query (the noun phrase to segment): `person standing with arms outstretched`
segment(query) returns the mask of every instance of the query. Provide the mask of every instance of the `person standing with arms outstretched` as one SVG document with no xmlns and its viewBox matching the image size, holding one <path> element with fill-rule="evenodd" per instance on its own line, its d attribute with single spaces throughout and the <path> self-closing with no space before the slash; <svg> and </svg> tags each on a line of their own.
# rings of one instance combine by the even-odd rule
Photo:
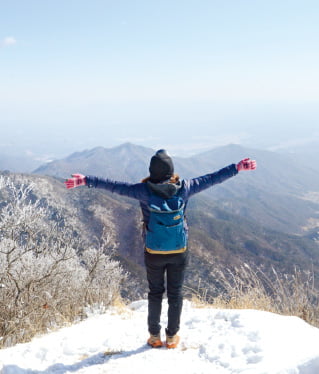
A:
<svg viewBox="0 0 319 374">
<path fill-rule="evenodd" d="M 148 345 L 155 348 L 163 346 L 160 321 L 163 295 L 165 291 L 165 275 L 166 279 L 168 304 L 168 323 L 165 330 L 166 336 L 165 344 L 167 348 L 176 348 L 180 339 L 177 333 L 180 328 L 180 323 L 183 301 L 182 289 L 186 267 L 188 262 L 188 231 L 185 213 L 189 198 L 198 193 L 216 184 L 221 183 L 243 171 L 256 170 L 256 161 L 246 158 L 237 163 L 232 164 L 223 168 L 218 171 L 198 177 L 189 179 L 181 179 L 174 171 L 174 165 L 172 159 L 166 150 L 160 149 L 151 158 L 149 168 L 149 175 L 139 183 L 128 183 L 79 174 L 73 174 L 71 178 L 66 180 L 65 184 L 68 189 L 85 185 L 91 188 L 100 188 L 138 200 L 142 211 L 143 220 L 144 256 L 149 288 L 148 299 L 148 329 L 150 336 L 147 341 Z"/>
</svg>

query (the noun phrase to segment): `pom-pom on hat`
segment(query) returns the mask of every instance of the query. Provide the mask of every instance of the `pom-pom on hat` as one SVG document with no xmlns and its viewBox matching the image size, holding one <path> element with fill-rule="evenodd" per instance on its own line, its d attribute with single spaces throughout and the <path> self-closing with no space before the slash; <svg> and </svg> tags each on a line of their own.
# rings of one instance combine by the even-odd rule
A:
<svg viewBox="0 0 319 374">
<path fill-rule="evenodd" d="M 171 178 L 174 173 L 174 167 L 173 162 L 167 151 L 163 149 L 159 149 L 151 159 L 149 168 L 150 176 L 150 181 L 154 183 L 157 183 L 162 182 Z"/>
</svg>

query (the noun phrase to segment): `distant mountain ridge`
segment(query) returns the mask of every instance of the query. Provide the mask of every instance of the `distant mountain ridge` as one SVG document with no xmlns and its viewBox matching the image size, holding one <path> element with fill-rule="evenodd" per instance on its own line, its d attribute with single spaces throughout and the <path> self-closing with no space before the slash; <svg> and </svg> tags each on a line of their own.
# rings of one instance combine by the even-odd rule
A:
<svg viewBox="0 0 319 374">
<path fill-rule="evenodd" d="M 257 170 L 252 172 L 243 172 L 225 183 L 208 190 L 203 194 L 217 202 L 225 210 L 247 218 L 267 227 L 285 232 L 302 234 L 305 228 L 315 228 L 317 220 L 319 228 L 319 202 L 309 197 L 317 194 L 319 183 L 319 175 L 312 167 L 280 153 L 246 148 L 238 145 L 227 145 L 187 158 L 173 157 L 176 172 L 182 177 L 188 178 L 210 173 L 232 163 L 237 162 L 245 157 L 256 158 L 258 165 Z M 128 143 L 109 149 L 101 147 L 74 153 L 66 158 L 48 163 L 35 170 L 35 174 L 49 175 L 62 178 L 66 178 L 73 173 L 78 172 L 87 175 L 95 175 L 121 181 L 138 182 L 148 174 L 149 161 L 155 150 Z"/>
<path fill-rule="evenodd" d="M 250 183 L 256 183 L 265 186 L 269 183 L 269 178 L 276 189 L 282 190 L 286 193 L 296 192 L 298 195 L 303 192 L 316 190 L 319 182 L 319 177 L 310 163 L 306 165 L 302 162 L 297 162 L 292 156 L 269 151 L 246 148 L 239 145 L 230 145 L 219 147 L 191 157 L 183 158 L 174 155 L 175 171 L 182 177 L 190 178 L 212 172 L 232 163 L 236 163 L 244 157 L 256 158 L 258 164 L 258 168 L 253 175 L 246 175 Z M 130 143 L 125 143 L 119 146 L 112 148 L 97 147 L 92 149 L 74 153 L 64 159 L 52 161 L 41 166 L 34 171 L 35 174 L 48 175 L 65 178 L 76 170 L 86 175 L 95 175 L 116 180 L 120 175 L 125 181 L 136 182 L 148 175 L 149 161 L 155 150 Z"/>
<path fill-rule="evenodd" d="M 127 181 L 135 181 L 145 177 L 148 170 L 148 164 L 150 157 L 154 154 L 154 150 L 140 146 L 136 146 L 130 143 L 126 143 L 119 146 L 112 148 L 97 147 L 92 149 L 74 153 L 67 157 L 61 160 L 56 160 L 41 166 L 34 171 L 35 174 L 49 175 L 64 178 L 77 171 L 86 175 L 98 175 L 104 177 L 108 177 L 115 179 L 121 178 Z"/>
<path fill-rule="evenodd" d="M 187 217 L 190 229 L 190 264 L 186 280 L 186 286 L 195 290 L 199 284 L 211 294 L 219 292 L 218 279 L 215 272 L 217 266 L 225 268 L 235 268 L 246 262 L 253 268 L 260 267 L 271 279 L 273 267 L 282 274 L 292 274 L 296 266 L 304 271 L 313 271 L 316 281 L 319 281 L 319 248 L 318 243 L 310 238 L 287 234 L 266 227 L 241 216 L 226 211 L 219 201 L 208 199 L 201 193 L 189 201 L 187 212 Z M 130 298 L 144 297 L 147 289 L 145 271 L 143 264 L 143 244 L 141 232 L 141 215 L 139 204 L 134 200 L 115 195 L 107 191 L 82 187 L 71 190 L 66 189 L 61 179 L 47 176 L 10 174 L 5 173 L 6 177 L 10 177 L 16 183 L 31 183 L 35 186 L 32 195 L 32 201 L 36 198 L 41 200 L 41 204 L 49 206 L 52 211 L 52 217 L 56 217 L 59 221 L 74 225 L 74 235 L 78 235 L 93 243 L 99 240 L 105 232 L 116 249 L 115 256 L 121 263 L 124 269 L 130 272 L 130 277 L 123 289 L 124 295 Z M 56 214 L 57 210 L 62 210 L 62 215 Z"/>
<path fill-rule="evenodd" d="M 257 171 L 243 172 L 220 185 L 215 186 L 196 196 L 189 201 L 187 216 L 190 228 L 190 265 L 186 281 L 187 286 L 195 289 L 199 283 L 211 293 L 218 291 L 218 280 L 214 272 L 215 264 L 225 267 L 235 267 L 244 262 L 254 267 L 260 267 L 271 277 L 273 268 L 284 274 L 293 272 L 296 266 L 309 272 L 313 271 L 316 281 L 319 281 L 319 246 L 318 241 L 319 223 L 319 198 L 316 202 L 318 179 L 318 175 L 312 168 L 285 155 L 272 152 L 250 149 L 235 145 L 229 145 L 186 158 L 174 157 L 175 171 L 185 178 L 194 177 L 215 171 L 233 162 L 237 162 L 244 157 L 256 158 L 258 165 Z M 62 160 L 55 161 L 38 168 L 35 173 L 23 178 L 29 178 L 36 186 L 35 195 L 54 209 L 62 207 L 65 215 L 63 221 L 75 223 L 77 234 L 93 240 L 102 236 L 104 228 L 116 246 L 116 255 L 125 269 L 132 275 L 124 290 L 125 295 L 143 297 L 146 289 L 145 272 L 143 265 L 143 245 L 141 235 L 141 215 L 138 202 L 98 189 L 79 188 L 68 191 L 63 184 L 63 180 L 73 173 L 77 172 L 130 182 L 137 182 L 148 174 L 149 161 L 155 150 L 128 143 L 109 149 L 101 147 L 75 153 Z M 13 174 L 13 178 L 20 178 Z"/>
</svg>

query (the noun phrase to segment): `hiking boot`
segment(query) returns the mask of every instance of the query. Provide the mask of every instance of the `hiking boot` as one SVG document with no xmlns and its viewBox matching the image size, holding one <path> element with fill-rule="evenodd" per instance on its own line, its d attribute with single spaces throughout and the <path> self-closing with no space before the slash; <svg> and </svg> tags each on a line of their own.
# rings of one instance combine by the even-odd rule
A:
<svg viewBox="0 0 319 374">
<path fill-rule="evenodd" d="M 169 348 L 176 348 L 180 340 L 180 337 L 177 335 L 170 336 L 166 335 L 166 347 Z"/>
<path fill-rule="evenodd" d="M 159 348 L 163 346 L 163 344 L 160 337 L 160 334 L 154 335 L 151 334 L 148 340 L 147 339 L 147 344 L 153 348 Z"/>
</svg>

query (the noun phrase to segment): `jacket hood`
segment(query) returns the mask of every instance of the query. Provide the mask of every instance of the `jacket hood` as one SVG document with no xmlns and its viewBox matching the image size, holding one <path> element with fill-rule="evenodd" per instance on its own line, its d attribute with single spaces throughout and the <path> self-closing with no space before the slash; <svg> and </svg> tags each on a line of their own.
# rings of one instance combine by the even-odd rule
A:
<svg viewBox="0 0 319 374">
<path fill-rule="evenodd" d="M 161 183 L 161 184 L 149 182 L 148 180 L 147 185 L 151 192 L 165 199 L 168 199 L 172 197 L 176 194 L 177 194 L 181 187 L 181 183 L 179 182 L 175 184 L 171 183 Z"/>
</svg>

